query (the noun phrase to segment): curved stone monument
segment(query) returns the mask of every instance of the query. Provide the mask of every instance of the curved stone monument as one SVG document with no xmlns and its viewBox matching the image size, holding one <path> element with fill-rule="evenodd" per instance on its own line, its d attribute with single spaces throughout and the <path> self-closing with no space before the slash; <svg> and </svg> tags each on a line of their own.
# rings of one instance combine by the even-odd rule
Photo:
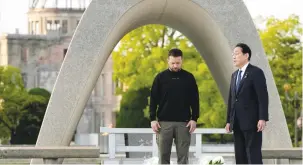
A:
<svg viewBox="0 0 303 165">
<path fill-rule="evenodd" d="M 270 96 L 269 115 L 270 121 L 264 135 L 264 147 L 270 148 L 275 147 L 283 148 L 292 146 L 289 133 L 276 86 L 258 34 L 252 19 L 244 3 L 240 0 L 92 0 L 84 14 L 77 28 L 69 47 L 67 54 L 63 63 L 52 93 L 37 141 L 37 146 L 65 146 L 69 145 L 85 106 L 105 63 L 115 46 L 124 35 L 138 27 L 149 24 L 161 24 L 169 26 L 181 32 L 190 39 L 207 63 L 210 70 L 214 78 L 225 101 L 227 101 L 229 86 L 231 75 L 234 70 L 232 63 L 232 50 L 236 43 L 241 42 L 247 43 L 252 48 L 252 58 L 251 63 L 261 67 L 264 71 L 267 79 L 268 89 Z"/>
</svg>

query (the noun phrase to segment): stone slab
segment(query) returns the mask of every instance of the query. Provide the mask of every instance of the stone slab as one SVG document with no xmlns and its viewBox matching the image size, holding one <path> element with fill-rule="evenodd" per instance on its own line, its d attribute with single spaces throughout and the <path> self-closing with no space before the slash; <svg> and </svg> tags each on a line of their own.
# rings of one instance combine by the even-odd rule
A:
<svg viewBox="0 0 303 165">
<path fill-rule="evenodd" d="M 100 148 L 98 147 L 86 147 L 82 146 L 80 147 L 76 147 L 72 146 L 74 147 L 0 147 L 0 157 L 1 159 L 14 158 L 22 159 L 23 158 L 99 158 L 100 156 Z"/>
<path fill-rule="evenodd" d="M 263 157 L 267 158 L 271 158 L 288 159 L 295 159 L 302 160 L 302 148 L 290 148 L 292 149 L 282 148 L 269 149 L 264 148 L 262 151 Z"/>
</svg>

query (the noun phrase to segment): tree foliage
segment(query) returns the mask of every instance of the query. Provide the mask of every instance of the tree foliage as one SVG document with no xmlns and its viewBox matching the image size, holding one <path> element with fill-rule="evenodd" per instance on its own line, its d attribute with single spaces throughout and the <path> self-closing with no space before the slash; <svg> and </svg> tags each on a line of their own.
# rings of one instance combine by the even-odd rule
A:
<svg viewBox="0 0 303 165">
<path fill-rule="evenodd" d="M 36 89 L 31 90 L 28 92 L 24 87 L 23 80 L 19 69 L 15 67 L 7 65 L 9 66 L 0 66 L 0 98 L 1 102 L 0 113 L 0 131 L 2 132 L 0 135 L 0 139 L 9 140 L 10 138 L 10 143 L 14 144 L 17 136 L 18 128 L 20 133 L 20 127 L 31 127 L 27 124 L 34 124 L 29 122 L 33 119 L 41 121 L 41 113 L 43 113 L 42 119 L 45 112 L 41 112 L 38 116 L 34 112 L 42 111 L 41 108 L 45 111 L 48 100 L 46 97 L 50 95 L 50 94 L 41 89 L 40 90 Z M 42 124 L 36 123 L 35 127 L 39 127 Z"/>
<path fill-rule="evenodd" d="M 51 93 L 46 90 L 42 88 L 34 88 L 28 91 L 30 96 L 34 96 L 36 99 L 31 101 L 26 104 L 23 108 L 26 113 L 26 114 L 21 117 L 19 124 L 16 128 L 16 131 L 15 136 L 11 137 L 13 144 L 35 144 L 39 133 L 40 129 L 45 113 L 49 100 Z"/>
<path fill-rule="evenodd" d="M 285 115 L 287 120 L 288 126 L 292 140 L 294 140 L 294 135 L 295 121 L 294 116 L 295 110 L 294 103 L 289 102 L 285 96 L 285 92 L 284 85 L 288 83 L 291 87 L 289 92 L 293 98 L 293 92 L 297 92 L 302 99 L 302 42 L 300 39 L 302 36 L 302 26 L 299 21 L 299 17 L 294 15 L 290 15 L 287 19 L 278 19 L 271 17 L 266 20 L 266 28 L 259 30 L 261 39 L 271 67 L 275 81 L 277 87 L 279 92 Z M 298 137 L 302 138 L 302 132 L 298 132 Z M 299 106 L 298 111 L 298 115 L 299 117 L 301 108 Z M 299 105 L 301 105 L 301 101 L 299 101 Z"/>
<path fill-rule="evenodd" d="M 25 112 L 23 111 L 23 107 L 26 101 L 27 96 L 27 92 L 25 88 L 24 87 L 22 77 L 19 69 L 11 66 L 0 66 L 0 97 L 2 101 L 2 103 L 0 111 L 0 128 L 3 132 L 0 136 L 2 137 L 0 138 L 5 138 L 9 137 L 11 133 L 15 130 L 19 123 L 19 121 L 22 116 Z"/>
<path fill-rule="evenodd" d="M 147 106 L 148 102 L 147 97 L 149 94 L 149 90 L 146 88 L 142 88 L 138 90 L 130 90 L 126 92 L 123 96 L 124 96 L 121 101 L 120 110 L 118 114 L 117 120 L 116 127 L 121 128 L 145 128 L 150 126 L 148 119 L 144 117 L 144 114 L 143 109 Z"/>
</svg>

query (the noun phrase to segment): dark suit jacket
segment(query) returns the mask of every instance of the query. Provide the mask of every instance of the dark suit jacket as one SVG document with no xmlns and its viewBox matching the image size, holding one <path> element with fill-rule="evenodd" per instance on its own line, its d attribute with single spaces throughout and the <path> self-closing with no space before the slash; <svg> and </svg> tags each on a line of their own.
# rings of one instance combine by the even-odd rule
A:
<svg viewBox="0 0 303 165">
<path fill-rule="evenodd" d="M 268 121 L 268 94 L 266 81 L 265 76 L 262 70 L 254 65 L 248 64 L 248 65 L 244 73 L 239 86 L 238 92 L 236 92 L 236 83 L 238 70 L 233 73 L 231 79 L 230 89 L 229 94 L 227 112 L 227 123 L 230 123 L 231 130 L 234 128 L 233 125 L 236 118 L 241 130 L 252 130 L 257 129 L 257 124 L 259 120 L 263 120 Z"/>
</svg>

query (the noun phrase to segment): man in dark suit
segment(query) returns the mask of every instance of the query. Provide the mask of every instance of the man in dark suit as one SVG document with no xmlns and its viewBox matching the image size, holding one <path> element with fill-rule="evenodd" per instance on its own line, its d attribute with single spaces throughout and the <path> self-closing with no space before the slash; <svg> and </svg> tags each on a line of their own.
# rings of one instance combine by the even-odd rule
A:
<svg viewBox="0 0 303 165">
<path fill-rule="evenodd" d="M 243 43 L 240 43 L 235 46 L 233 53 L 233 63 L 238 69 L 232 74 L 228 101 L 227 116 L 226 126 L 225 128 L 227 132 L 233 131 L 236 164 L 263 164 L 261 148 L 262 148 L 262 132 L 264 129 L 268 120 L 268 94 L 265 75 L 261 69 L 249 63 L 251 56 L 251 52 L 250 47 Z"/>
</svg>

